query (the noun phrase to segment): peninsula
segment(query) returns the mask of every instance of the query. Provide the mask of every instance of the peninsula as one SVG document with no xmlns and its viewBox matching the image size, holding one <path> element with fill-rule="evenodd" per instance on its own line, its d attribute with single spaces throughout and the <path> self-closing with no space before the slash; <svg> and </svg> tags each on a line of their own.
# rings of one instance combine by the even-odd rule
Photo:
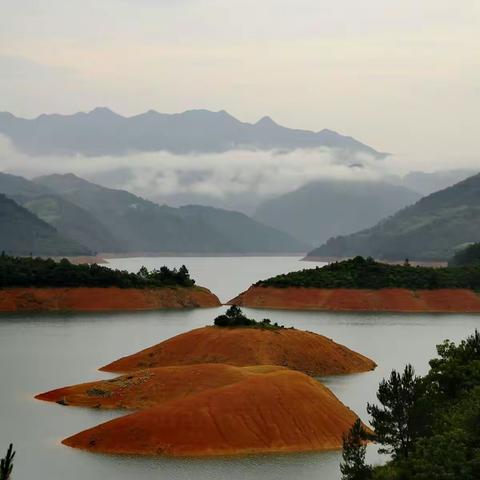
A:
<svg viewBox="0 0 480 480">
<path fill-rule="evenodd" d="M 43 311 L 103 311 L 126 310 L 151 310 L 165 308 L 215 307 L 220 305 L 218 298 L 206 288 L 197 286 L 184 265 L 179 270 L 162 267 L 158 270 L 149 271 L 143 266 L 138 273 L 115 270 L 95 264 L 85 264 L 75 265 L 66 259 L 57 262 L 52 259 L 25 257 L 12 257 L 1 253 L 0 258 L 0 312 Z"/>
<path fill-rule="evenodd" d="M 258 282 L 228 303 L 255 308 L 271 308 L 300 310 L 361 311 L 396 312 L 432 312 L 445 313 L 480 312 L 480 266 L 434 268 L 413 266 L 407 262 L 403 265 L 394 265 L 377 262 L 370 258 L 356 257 L 354 259 L 331 263 L 330 265 L 281 275 Z"/>
</svg>

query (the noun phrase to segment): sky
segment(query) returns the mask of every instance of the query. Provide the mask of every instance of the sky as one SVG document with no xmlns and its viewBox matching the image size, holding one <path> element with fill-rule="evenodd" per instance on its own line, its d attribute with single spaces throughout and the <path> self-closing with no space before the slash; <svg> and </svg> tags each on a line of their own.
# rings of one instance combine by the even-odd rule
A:
<svg viewBox="0 0 480 480">
<path fill-rule="evenodd" d="M 121 114 L 130 115 L 153 109 L 163 112 L 178 112 L 193 108 L 224 109 L 241 120 L 254 122 L 266 114 L 285 126 L 315 130 L 329 128 L 354 137 L 380 151 L 393 152 L 397 162 L 406 162 L 424 170 L 480 164 L 478 145 L 480 98 L 480 1 L 471 0 L 250 0 L 2 0 L 0 22 L 0 109 L 25 117 L 33 117 L 43 113 L 71 113 L 106 106 Z"/>
</svg>

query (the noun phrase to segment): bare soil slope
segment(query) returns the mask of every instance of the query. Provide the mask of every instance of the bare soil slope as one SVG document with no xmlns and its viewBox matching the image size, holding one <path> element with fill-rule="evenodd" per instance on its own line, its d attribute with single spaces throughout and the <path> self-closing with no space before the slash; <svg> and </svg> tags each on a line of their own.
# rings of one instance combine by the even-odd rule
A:
<svg viewBox="0 0 480 480">
<path fill-rule="evenodd" d="M 471 290 L 463 289 L 412 290 L 396 288 L 390 288 L 375 290 L 351 289 L 328 289 L 293 287 L 288 288 L 258 287 L 252 286 L 246 291 L 230 301 L 229 304 L 254 308 L 263 308 L 303 310 L 350 311 L 412 312 L 430 312 L 447 313 L 480 312 L 480 295 Z"/>
<path fill-rule="evenodd" d="M 197 365 L 162 367 L 136 372 L 111 379 L 80 384 L 57 389 L 35 396 L 39 400 L 59 403 L 65 405 L 111 409 L 130 409 L 139 410 L 152 407 L 168 401 L 200 393 L 206 390 L 220 387 L 239 382 L 256 375 L 266 374 L 284 369 L 281 367 L 271 366 L 238 367 L 222 364 L 201 364 Z"/>
<path fill-rule="evenodd" d="M 183 287 L 139 289 L 128 288 L 124 289 L 115 287 L 103 288 L 94 288 L 79 287 L 75 288 L 12 288 L 0 289 L 0 312 L 45 311 L 104 311 L 127 310 L 152 310 L 166 308 L 215 307 L 220 305 L 218 298 L 206 288 L 198 287 L 187 288 Z"/>
<path fill-rule="evenodd" d="M 119 454 L 190 456 L 204 456 L 324 450 L 341 448 L 343 435 L 358 417 L 345 406 L 323 385 L 302 373 L 283 370 L 265 375 L 256 375 L 231 385 L 209 390 L 119 418 L 80 433 L 63 441 L 65 445 L 94 452 Z"/>
<path fill-rule="evenodd" d="M 221 363 L 238 366 L 265 365 L 274 365 L 283 366 L 315 376 L 342 374 L 368 371 L 374 369 L 376 365 L 373 361 L 321 335 L 294 329 L 283 329 L 273 330 L 250 328 L 238 328 L 204 327 L 181 334 L 137 353 L 120 359 L 100 369 L 104 371 L 115 372 L 129 372 L 162 366 L 185 365 L 204 363 Z"/>
</svg>

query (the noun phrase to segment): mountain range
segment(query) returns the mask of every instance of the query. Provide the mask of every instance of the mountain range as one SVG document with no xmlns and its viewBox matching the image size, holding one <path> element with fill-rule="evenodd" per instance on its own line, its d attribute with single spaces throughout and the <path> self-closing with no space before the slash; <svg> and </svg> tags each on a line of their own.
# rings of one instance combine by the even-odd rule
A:
<svg viewBox="0 0 480 480">
<path fill-rule="evenodd" d="M 400 209 L 415 202 L 420 198 L 419 194 L 402 186 L 390 184 L 382 181 L 338 180 L 327 180 L 312 182 L 296 190 L 263 202 L 258 208 L 254 216 L 256 220 L 288 233 L 305 242 L 313 245 L 322 243 L 335 236 L 349 234 L 364 228 L 373 226 L 381 219 L 394 213 Z"/>
<path fill-rule="evenodd" d="M 161 206 L 125 191 L 106 188 L 87 181 L 72 174 L 43 176 L 30 181 L 14 175 L 0 174 L 0 191 L 15 200 L 17 207 L 28 211 L 63 238 L 71 239 L 76 245 L 83 245 L 82 255 L 89 251 L 98 252 L 125 253 L 129 252 L 168 253 L 236 254 L 301 252 L 309 249 L 307 245 L 280 231 L 261 224 L 241 213 L 199 206 L 187 206 L 180 208 Z M 43 254 L 43 248 L 30 248 L 31 252 Z M 70 254 L 64 249 L 60 249 L 54 254 L 59 255 Z M 0 237 L 0 250 L 3 241 Z"/>
<path fill-rule="evenodd" d="M 177 154 L 196 153 L 215 153 L 241 149 L 266 150 L 289 150 L 325 147 L 334 148 L 342 152 L 347 159 L 353 153 L 365 153 L 381 159 L 384 154 L 352 138 L 327 129 L 316 132 L 305 130 L 287 128 L 277 124 L 269 117 L 265 117 L 253 124 L 239 121 L 225 111 L 191 110 L 175 114 L 165 114 L 153 110 L 127 118 L 104 107 L 99 107 L 87 113 L 79 112 L 71 115 L 43 114 L 33 119 L 19 118 L 8 112 L 0 112 L 0 133 L 8 137 L 16 148 L 31 155 L 64 155 L 81 154 L 87 156 L 122 155 L 134 152 L 144 152 L 167 151 Z"/>
<path fill-rule="evenodd" d="M 407 258 L 415 260 L 445 260 L 450 258 L 460 249 L 469 244 L 480 241 L 480 174 L 476 174 L 452 186 L 424 197 L 414 204 L 381 221 L 373 227 L 350 235 L 333 238 L 308 254 L 307 258 L 320 257 L 349 257 L 358 255 L 371 256 L 378 259 L 399 260 Z"/>
</svg>

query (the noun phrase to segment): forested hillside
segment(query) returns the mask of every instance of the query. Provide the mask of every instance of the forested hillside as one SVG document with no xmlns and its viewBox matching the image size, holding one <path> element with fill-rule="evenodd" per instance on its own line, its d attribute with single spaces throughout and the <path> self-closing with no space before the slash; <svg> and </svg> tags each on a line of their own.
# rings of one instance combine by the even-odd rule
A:
<svg viewBox="0 0 480 480">
<path fill-rule="evenodd" d="M 50 225 L 40 219 L 11 199 L 0 193 L 0 251 L 22 255 L 86 255 L 91 254 L 91 251 L 77 243 L 62 236 Z"/>
<path fill-rule="evenodd" d="M 383 220 L 373 227 L 350 235 L 333 238 L 309 253 L 307 257 L 349 257 L 358 255 L 371 256 L 378 259 L 401 260 L 407 258 L 417 260 L 448 260 L 460 249 L 470 243 L 480 241 L 480 174 L 471 177 L 453 186 L 423 198 L 413 205 L 402 210 L 391 217 Z"/>
</svg>

